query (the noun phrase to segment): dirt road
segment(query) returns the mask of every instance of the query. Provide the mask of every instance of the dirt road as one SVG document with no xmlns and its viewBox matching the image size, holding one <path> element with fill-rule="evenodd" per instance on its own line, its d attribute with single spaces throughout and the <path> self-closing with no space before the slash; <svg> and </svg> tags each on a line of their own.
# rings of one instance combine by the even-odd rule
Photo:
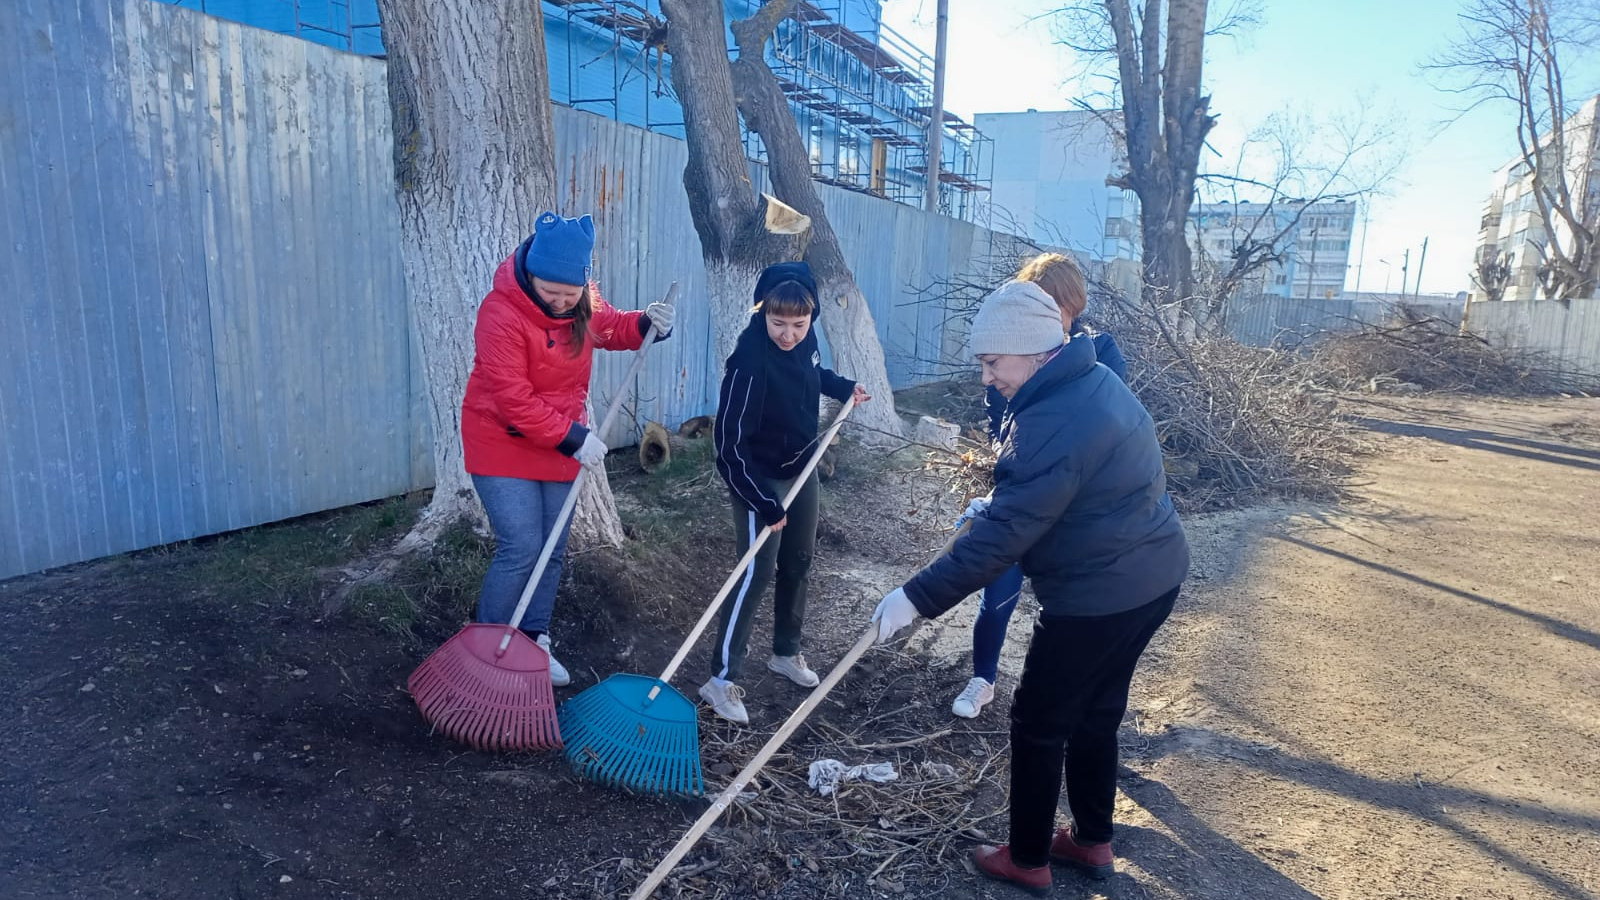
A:
<svg viewBox="0 0 1600 900">
<path fill-rule="evenodd" d="M 1361 467 L 1365 483 L 1338 509 L 1265 511 L 1195 523 L 1202 564 L 1184 610 L 1159 644 L 1137 687 L 1122 806 L 1124 869 L 1115 897 L 1204 898 L 1600 898 L 1600 401 L 1524 404 L 1473 401 L 1411 401 L 1367 407 L 1367 424 L 1382 436 L 1381 451 Z"/>
</svg>

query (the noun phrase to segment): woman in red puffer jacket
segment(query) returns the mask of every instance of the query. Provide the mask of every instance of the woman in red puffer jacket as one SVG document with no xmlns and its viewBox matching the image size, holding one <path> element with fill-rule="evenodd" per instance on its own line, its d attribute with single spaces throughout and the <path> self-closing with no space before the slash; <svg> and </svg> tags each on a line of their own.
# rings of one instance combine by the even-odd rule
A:
<svg viewBox="0 0 1600 900">
<path fill-rule="evenodd" d="M 587 428 L 585 408 L 594 349 L 632 350 L 640 347 L 653 322 L 662 340 L 670 332 L 674 310 L 666 304 L 653 303 L 643 312 L 620 312 L 606 303 L 589 279 L 595 229 L 590 216 L 567 220 L 547 211 L 537 219 L 535 232 L 496 271 L 493 286 L 480 307 L 475 328 L 475 359 L 462 406 L 462 437 L 466 468 L 489 517 L 497 547 L 479 593 L 477 622 L 508 623 L 581 465 L 602 466 L 607 446 Z M 564 528 L 519 627 L 549 652 L 552 646 L 547 632 L 561 572 L 567 534 Z M 553 656 L 549 659 L 553 684 L 563 687 L 571 678 Z"/>
</svg>

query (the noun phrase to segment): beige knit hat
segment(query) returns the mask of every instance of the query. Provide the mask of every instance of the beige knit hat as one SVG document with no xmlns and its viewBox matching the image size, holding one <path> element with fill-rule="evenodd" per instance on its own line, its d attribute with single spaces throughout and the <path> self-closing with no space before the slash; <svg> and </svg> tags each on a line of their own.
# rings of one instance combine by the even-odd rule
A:
<svg viewBox="0 0 1600 900">
<path fill-rule="evenodd" d="M 1047 352 L 1058 348 L 1064 341 L 1060 310 L 1054 300 L 1036 283 L 1012 280 L 1004 284 L 986 297 L 972 323 L 969 341 L 969 351 L 972 356 L 995 354 L 1028 355 Z"/>
</svg>

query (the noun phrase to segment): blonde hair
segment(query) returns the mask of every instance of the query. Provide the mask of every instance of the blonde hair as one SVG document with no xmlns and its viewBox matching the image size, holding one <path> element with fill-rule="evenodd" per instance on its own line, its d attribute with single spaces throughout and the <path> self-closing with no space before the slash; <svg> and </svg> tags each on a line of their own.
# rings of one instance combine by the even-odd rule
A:
<svg viewBox="0 0 1600 900">
<path fill-rule="evenodd" d="M 1020 281 L 1027 281 L 1036 284 L 1051 296 L 1068 320 L 1075 320 L 1084 313 L 1088 301 L 1084 274 L 1078 264 L 1072 257 L 1057 253 L 1046 253 L 1033 258 L 1023 265 L 1015 278 Z"/>
</svg>

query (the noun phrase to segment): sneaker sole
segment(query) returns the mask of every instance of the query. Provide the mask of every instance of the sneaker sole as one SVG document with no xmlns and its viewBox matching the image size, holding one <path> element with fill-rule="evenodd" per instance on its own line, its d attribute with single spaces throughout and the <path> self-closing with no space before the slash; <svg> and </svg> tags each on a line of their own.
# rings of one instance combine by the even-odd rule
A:
<svg viewBox="0 0 1600 900">
<path fill-rule="evenodd" d="M 951 711 L 952 715 L 961 718 L 970 720 L 978 717 L 982 712 L 987 703 L 983 703 L 978 705 L 974 711 L 970 714 L 965 714 L 958 710 L 953 705 Z"/>
<path fill-rule="evenodd" d="M 1051 853 L 1049 858 L 1052 862 L 1067 866 L 1076 870 L 1095 880 L 1105 880 L 1115 874 L 1115 868 L 1114 864 L 1097 865 L 1085 863 L 1076 859 Z"/>
</svg>

